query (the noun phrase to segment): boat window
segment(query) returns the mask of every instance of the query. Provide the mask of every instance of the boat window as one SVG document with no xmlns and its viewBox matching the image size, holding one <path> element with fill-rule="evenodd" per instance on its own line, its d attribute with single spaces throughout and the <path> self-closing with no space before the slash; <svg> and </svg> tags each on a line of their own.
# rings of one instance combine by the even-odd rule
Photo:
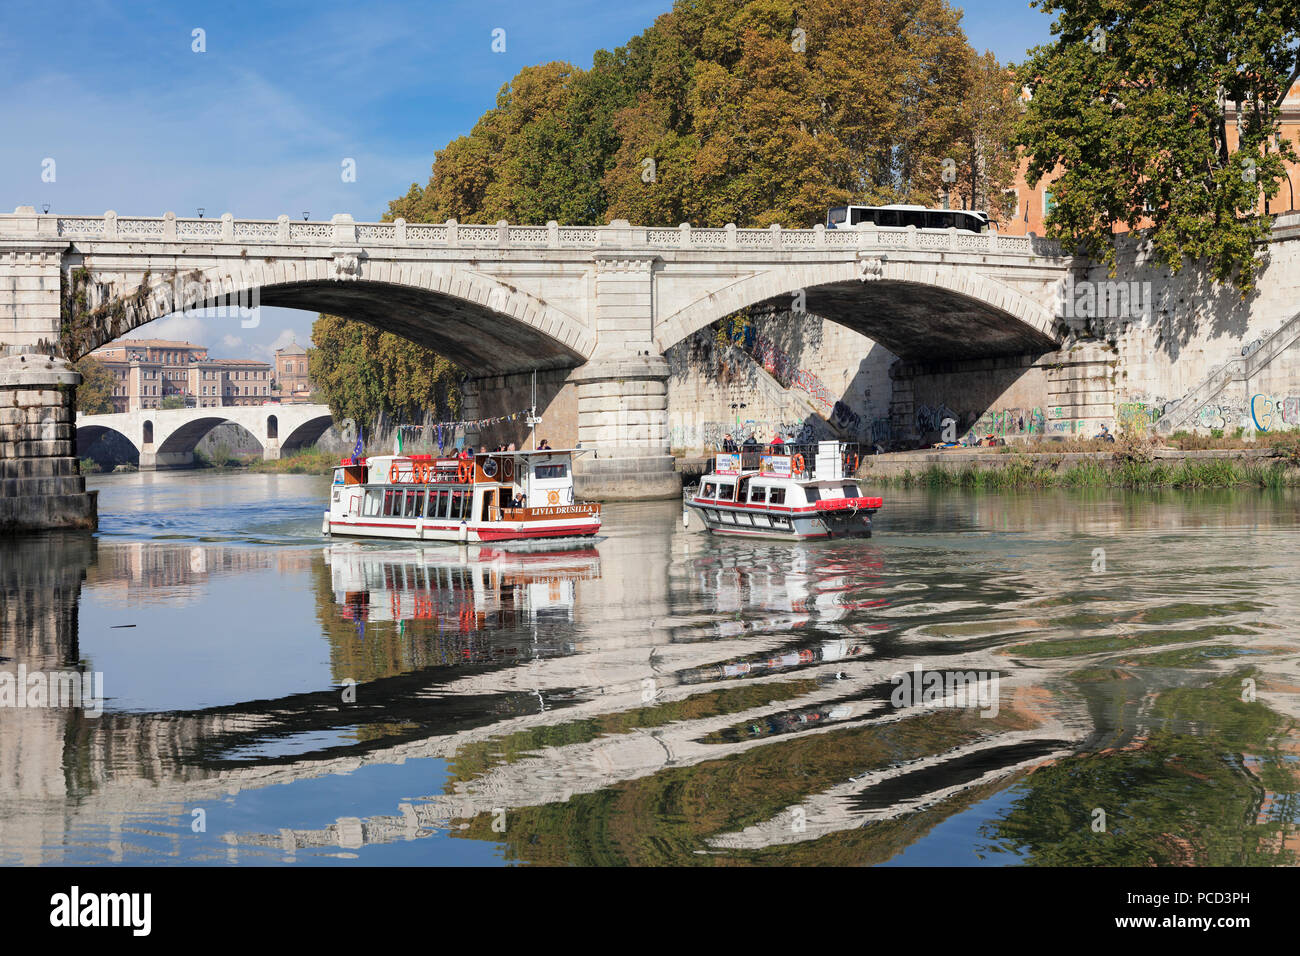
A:
<svg viewBox="0 0 1300 956">
<path fill-rule="evenodd" d="M 751 503 L 764 503 L 766 499 L 767 490 L 766 486 L 758 485 L 752 485 L 749 499 Z"/>
<path fill-rule="evenodd" d="M 809 502 L 814 502 L 821 499 L 821 491 L 819 487 L 815 486 L 805 486 L 806 500 Z"/>
<path fill-rule="evenodd" d="M 858 486 L 854 483 L 847 483 L 843 485 L 842 490 L 843 496 L 847 498 L 855 498 L 859 496 L 859 491 Z"/>
<path fill-rule="evenodd" d="M 750 483 L 750 479 L 746 478 L 740 481 L 738 485 L 738 491 L 736 500 L 739 502 L 746 502 L 748 498 L 748 491 Z"/>
<path fill-rule="evenodd" d="M 464 491 L 457 490 L 452 492 L 451 517 L 457 519 L 465 518 L 469 517 L 470 509 L 471 494 Z"/>
<path fill-rule="evenodd" d="M 344 483 L 343 470 L 342 468 L 336 468 L 334 472 L 333 484 L 340 485 Z"/>
<path fill-rule="evenodd" d="M 700 494 L 702 498 L 712 499 L 716 497 L 716 484 L 712 482 L 706 482 Z"/>
<path fill-rule="evenodd" d="M 405 517 L 416 517 L 421 511 L 421 504 L 422 492 L 414 491 L 410 491 L 406 492 Z"/>
<path fill-rule="evenodd" d="M 735 485 L 728 482 L 726 483 L 719 483 L 717 496 L 718 500 L 727 501 L 731 501 L 735 500 Z"/>
<path fill-rule="evenodd" d="M 786 495 L 786 489 L 781 487 L 773 487 L 770 492 L 769 500 L 769 504 L 778 505 L 785 503 Z"/>
<path fill-rule="evenodd" d="M 425 513 L 427 517 L 438 517 L 440 514 L 440 500 L 443 493 L 436 490 L 430 489 L 427 499 L 427 507 Z"/>
<path fill-rule="evenodd" d="M 394 501 L 395 497 L 400 501 L 400 492 L 395 492 L 391 490 L 387 490 L 384 494 L 384 501 L 383 514 L 386 516 L 393 516 L 395 506 Z"/>
<path fill-rule="evenodd" d="M 566 475 L 566 466 L 564 463 L 554 464 L 536 465 L 534 468 L 534 476 L 538 479 L 563 479 Z"/>
<path fill-rule="evenodd" d="M 375 490 L 366 491 L 365 502 L 365 515 L 370 516 L 376 516 L 379 512 L 381 500 L 380 493 Z"/>
</svg>

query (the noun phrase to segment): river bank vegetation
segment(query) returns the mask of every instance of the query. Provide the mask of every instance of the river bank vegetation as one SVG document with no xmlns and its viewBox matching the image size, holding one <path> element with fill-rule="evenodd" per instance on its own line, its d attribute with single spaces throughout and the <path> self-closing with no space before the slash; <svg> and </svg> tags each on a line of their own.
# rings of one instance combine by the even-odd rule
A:
<svg viewBox="0 0 1300 956">
<path fill-rule="evenodd" d="M 877 476 L 866 473 L 864 480 L 873 485 L 908 488 L 918 487 L 981 490 L 1007 490 L 1061 488 L 1111 488 L 1124 489 L 1165 488 L 1189 490 L 1244 487 L 1265 488 L 1300 487 L 1300 468 L 1282 458 L 1247 460 L 1219 458 L 1205 460 L 1185 459 L 1176 461 L 1140 460 L 1107 461 L 1094 459 L 1062 466 L 1023 455 L 1012 455 L 1004 465 L 983 468 L 970 462 L 958 468 L 933 464 L 915 472 L 907 471 L 897 476 Z"/>
</svg>

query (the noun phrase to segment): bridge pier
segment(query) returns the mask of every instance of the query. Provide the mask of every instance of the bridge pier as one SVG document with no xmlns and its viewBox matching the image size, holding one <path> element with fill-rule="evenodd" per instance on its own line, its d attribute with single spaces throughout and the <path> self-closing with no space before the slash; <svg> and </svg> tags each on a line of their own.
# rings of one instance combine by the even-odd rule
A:
<svg viewBox="0 0 1300 956">
<path fill-rule="evenodd" d="M 75 453 L 75 394 L 82 377 L 66 361 L 30 351 L 0 359 L 0 533 L 19 533 L 60 528 L 97 529 L 97 491 L 87 491 Z"/>
<path fill-rule="evenodd" d="M 263 461 L 274 461 L 281 459 L 281 449 L 279 443 L 268 439 L 263 439 Z"/>
<path fill-rule="evenodd" d="M 669 451 L 667 394 L 668 364 L 662 355 L 655 354 L 592 362 L 576 370 L 570 378 L 577 386 L 579 445 L 594 452 L 574 460 L 575 493 L 581 497 L 603 500 L 638 500 L 679 497 L 682 483 L 674 468 L 674 460 Z"/>
</svg>

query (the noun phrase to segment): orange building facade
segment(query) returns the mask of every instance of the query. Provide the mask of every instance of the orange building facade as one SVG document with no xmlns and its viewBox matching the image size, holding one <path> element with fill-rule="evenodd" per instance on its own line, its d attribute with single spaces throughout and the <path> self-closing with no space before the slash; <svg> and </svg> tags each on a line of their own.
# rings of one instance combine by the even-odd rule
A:
<svg viewBox="0 0 1300 956">
<path fill-rule="evenodd" d="M 1044 219 L 1052 204 L 1052 183 L 1059 175 L 1049 173 L 1034 188 L 1030 188 L 1025 180 L 1026 162 L 1022 162 L 1018 172 L 1014 189 L 1016 206 L 1012 214 L 998 221 L 996 227 L 1000 233 L 1014 235 L 1033 233 L 1040 236 L 1045 234 Z M 1280 134 L 1300 152 L 1300 81 L 1292 86 L 1282 104 L 1280 121 Z M 1259 213 L 1269 212 L 1275 214 L 1297 209 L 1297 196 L 1300 192 L 1300 165 L 1288 163 L 1288 179 L 1283 181 L 1278 195 L 1269 203 L 1267 211 L 1262 196 L 1257 209 Z M 1227 119 L 1230 149 L 1236 149 L 1237 139 L 1235 111 L 1230 103 Z M 1126 227 L 1117 227 L 1117 231 L 1126 231 Z"/>
</svg>

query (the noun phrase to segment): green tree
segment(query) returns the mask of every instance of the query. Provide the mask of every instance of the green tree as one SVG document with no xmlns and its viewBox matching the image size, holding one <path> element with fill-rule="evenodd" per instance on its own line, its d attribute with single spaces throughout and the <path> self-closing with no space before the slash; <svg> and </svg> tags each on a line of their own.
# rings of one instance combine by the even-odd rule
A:
<svg viewBox="0 0 1300 956">
<path fill-rule="evenodd" d="M 1149 228 L 1154 259 L 1176 271 L 1188 260 L 1205 259 L 1215 280 L 1235 282 L 1244 294 L 1254 286 L 1259 244 L 1268 238 L 1271 221 L 1256 214 L 1260 200 L 1275 197 L 1284 174 L 1284 159 L 1297 160 L 1293 146 L 1279 135 L 1280 106 L 1287 91 L 1300 74 L 1300 0 L 1264 0 L 1249 4 L 1206 4 L 1196 0 L 1036 0 L 1036 5 L 1056 13 L 1055 42 L 1033 49 L 1018 78 L 1033 94 L 1018 131 L 1030 158 L 1027 181 L 1034 187 L 1045 174 L 1061 171 L 1051 187 L 1055 203 L 1047 219 L 1049 235 L 1083 247 L 1090 256 L 1115 264 L 1112 224 Z"/>
<path fill-rule="evenodd" d="M 312 326 L 313 349 L 309 350 L 309 370 L 318 398 L 329 406 L 337 421 L 346 418 L 368 424 L 383 416 L 411 422 L 421 422 L 427 413 L 442 419 L 453 418 L 459 411 L 461 370 L 447 359 L 400 336 L 380 331 L 365 323 L 321 314 Z"/>
<path fill-rule="evenodd" d="M 112 413 L 114 409 L 112 398 L 117 382 L 116 374 L 102 363 L 90 355 L 85 355 L 75 363 L 75 368 L 82 376 L 82 383 L 77 387 L 77 411 L 84 414 L 101 414 Z"/>
<path fill-rule="evenodd" d="M 164 410 L 181 409 L 187 407 L 185 399 L 182 396 L 173 395 L 162 398 L 159 407 Z"/>
</svg>

